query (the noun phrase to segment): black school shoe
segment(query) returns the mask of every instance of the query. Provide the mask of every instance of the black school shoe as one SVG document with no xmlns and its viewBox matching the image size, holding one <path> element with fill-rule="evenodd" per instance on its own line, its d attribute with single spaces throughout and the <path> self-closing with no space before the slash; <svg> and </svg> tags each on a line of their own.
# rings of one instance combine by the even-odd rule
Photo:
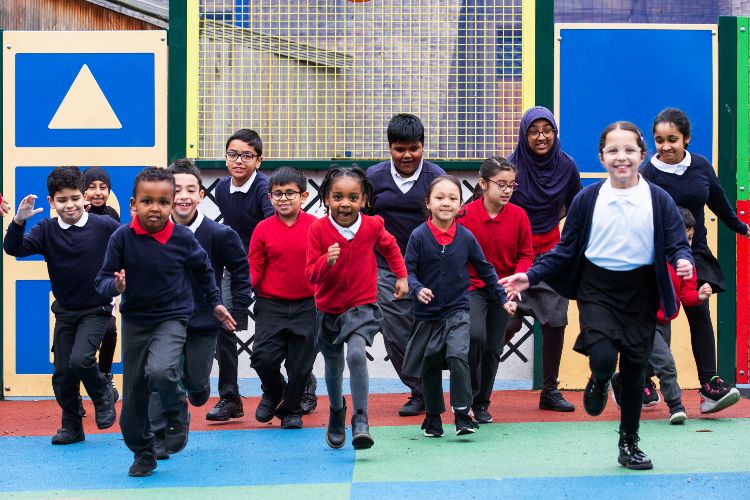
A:
<svg viewBox="0 0 750 500">
<path fill-rule="evenodd" d="M 86 415 L 86 411 L 83 405 L 82 400 L 82 398 L 79 394 L 78 399 L 78 416 L 82 418 L 87 416 Z"/>
<path fill-rule="evenodd" d="M 168 454 L 174 454 L 183 450 L 187 444 L 189 431 L 190 419 L 190 414 L 188 411 L 186 422 L 184 423 L 176 423 L 168 427 L 165 434 L 165 449 Z"/>
<path fill-rule="evenodd" d="M 539 409 L 560 412 L 571 412 L 575 411 L 575 406 L 564 398 L 562 394 L 559 390 L 555 389 L 555 390 L 542 391 L 540 394 Z"/>
<path fill-rule="evenodd" d="M 207 412 L 206 416 L 206 420 L 213 421 L 227 421 L 231 418 L 240 418 L 244 417 L 244 410 L 242 401 L 239 395 L 226 398 L 221 398 L 212 409 Z"/>
<path fill-rule="evenodd" d="M 651 461 L 637 445 L 639 438 L 637 433 L 631 434 L 620 432 L 620 437 L 618 445 L 619 449 L 618 463 L 629 469 L 638 470 L 645 470 L 652 469 L 653 465 Z"/>
<path fill-rule="evenodd" d="M 165 431 L 156 431 L 154 434 L 154 439 L 153 443 L 154 448 L 154 452 L 157 460 L 164 460 L 169 459 L 170 455 L 166 450 L 165 437 Z"/>
<path fill-rule="evenodd" d="M 329 446 L 333 448 L 339 448 L 343 447 L 346 439 L 345 425 L 346 417 L 346 401 L 343 397 L 343 405 L 341 409 L 337 410 L 330 408 L 329 421 L 326 433 L 326 441 Z"/>
<path fill-rule="evenodd" d="M 412 394 L 407 401 L 402 407 L 399 411 L 399 416 L 403 417 L 412 416 L 416 416 L 420 414 L 425 412 L 424 400 L 421 395 L 416 395 Z"/>
<path fill-rule="evenodd" d="M 78 428 L 63 427 L 58 429 L 55 435 L 51 439 L 51 443 L 54 445 L 66 445 L 80 442 L 85 440 L 85 435 L 82 427 Z"/>
<path fill-rule="evenodd" d="M 584 391 L 583 401 L 585 410 L 590 416 L 597 416 L 602 413 L 606 406 L 608 390 L 610 384 L 609 380 L 604 382 L 596 380 L 592 375 L 589 380 Z"/>
<path fill-rule="evenodd" d="M 111 427 L 116 421 L 116 410 L 114 404 L 114 395 L 109 385 L 106 385 L 104 398 L 98 403 L 94 403 L 95 409 L 95 420 L 98 429 L 106 429 Z"/>
<path fill-rule="evenodd" d="M 105 376 L 108 385 L 113 395 L 113 403 L 116 403 L 119 399 L 119 392 L 113 380 L 113 374 L 108 372 Z"/>
<path fill-rule="evenodd" d="M 285 415 L 280 417 L 281 423 L 281 429 L 302 429 L 303 425 L 301 416 L 297 415 Z"/>
<path fill-rule="evenodd" d="M 283 399 L 284 392 L 286 388 L 286 382 L 281 390 L 280 395 L 276 400 L 264 393 L 258 406 L 255 412 L 255 418 L 258 422 L 265 423 L 270 422 L 275 415 L 276 411 Z"/>
<path fill-rule="evenodd" d="M 444 431 L 440 414 L 433 415 L 427 414 L 422 424 L 421 428 L 425 437 L 433 437 L 435 438 L 444 436 Z"/>
<path fill-rule="evenodd" d="M 474 419 L 477 423 L 484 424 L 493 422 L 493 418 L 491 414 L 490 414 L 488 410 L 488 406 L 484 405 L 477 406 L 471 407 L 474 415 Z"/>
<path fill-rule="evenodd" d="M 317 407 L 317 397 L 316 393 L 317 385 L 317 378 L 311 373 L 310 373 L 300 404 L 304 415 L 313 413 Z"/>
<path fill-rule="evenodd" d="M 478 424 L 475 423 L 469 414 L 468 409 L 458 410 L 454 409 L 455 422 L 456 430 L 456 435 L 459 436 L 471 434 L 475 433 L 478 428 Z"/>
<path fill-rule="evenodd" d="M 157 467 L 157 463 L 155 458 L 152 456 L 145 457 L 144 456 L 140 457 L 136 457 L 133 463 L 130 467 L 128 472 L 129 476 L 134 477 L 143 477 L 150 476 Z"/>
<path fill-rule="evenodd" d="M 352 438 L 352 444 L 355 449 L 367 449 L 373 446 L 374 441 L 369 432 L 368 415 L 361 410 L 357 410 L 353 415 L 351 420 Z"/>
</svg>

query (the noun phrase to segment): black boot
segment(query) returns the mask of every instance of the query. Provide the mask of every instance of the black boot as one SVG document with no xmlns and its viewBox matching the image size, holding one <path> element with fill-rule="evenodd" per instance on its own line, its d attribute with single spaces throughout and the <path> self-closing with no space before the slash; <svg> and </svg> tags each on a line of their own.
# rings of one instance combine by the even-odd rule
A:
<svg viewBox="0 0 750 500">
<path fill-rule="evenodd" d="M 585 410 L 590 416 L 597 416 L 601 414 L 606 406 L 609 381 L 599 381 L 592 375 L 587 384 L 584 391 L 583 401 Z"/>
<path fill-rule="evenodd" d="M 618 463 L 629 469 L 640 470 L 652 469 L 653 465 L 650 459 L 646 456 L 644 452 L 639 449 L 637 444 L 639 440 L 638 433 L 629 434 L 621 431 L 618 445 L 619 451 Z"/>
<path fill-rule="evenodd" d="M 556 389 L 550 390 L 543 390 L 540 394 L 539 409 L 561 412 L 572 412 L 575 410 L 575 406 L 564 398 L 561 392 Z"/>
<path fill-rule="evenodd" d="M 343 403 L 342 409 L 336 410 L 330 407 L 329 421 L 326 433 L 326 440 L 329 446 L 333 448 L 340 448 L 344 446 L 346 435 L 345 431 L 346 409 L 346 399 L 342 397 Z"/>
<path fill-rule="evenodd" d="M 373 446 L 374 441 L 369 432 L 368 415 L 362 410 L 357 410 L 357 412 L 353 414 L 351 422 L 352 434 L 352 444 L 355 449 L 367 449 Z"/>
</svg>

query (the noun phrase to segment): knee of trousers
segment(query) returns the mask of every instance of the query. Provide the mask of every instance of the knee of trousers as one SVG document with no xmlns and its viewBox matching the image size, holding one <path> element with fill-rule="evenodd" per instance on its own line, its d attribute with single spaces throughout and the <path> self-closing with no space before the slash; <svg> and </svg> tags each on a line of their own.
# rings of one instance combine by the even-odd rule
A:
<svg viewBox="0 0 750 500">
<path fill-rule="evenodd" d="M 147 373 L 148 384 L 150 389 L 157 391 L 161 388 L 170 387 L 180 382 L 181 376 L 180 372 L 176 366 L 158 366 L 148 370 Z"/>
<path fill-rule="evenodd" d="M 72 354 L 69 361 L 69 370 L 75 374 L 78 374 L 93 367 L 96 363 L 96 359 L 93 353 L 84 355 L 82 354 Z"/>
</svg>

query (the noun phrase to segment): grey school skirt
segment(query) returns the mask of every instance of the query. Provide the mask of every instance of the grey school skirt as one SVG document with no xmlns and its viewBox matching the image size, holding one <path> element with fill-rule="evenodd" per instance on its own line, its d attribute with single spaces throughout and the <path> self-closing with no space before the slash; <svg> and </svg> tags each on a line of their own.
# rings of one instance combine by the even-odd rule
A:
<svg viewBox="0 0 750 500">
<path fill-rule="evenodd" d="M 380 308 L 376 303 L 371 303 L 352 308 L 340 314 L 333 314 L 317 311 L 316 320 L 316 343 L 320 351 L 325 354 L 330 348 L 343 345 L 351 335 L 359 335 L 364 338 L 368 346 L 372 346 L 375 335 L 380 331 L 383 316 Z"/>
<path fill-rule="evenodd" d="M 556 327 L 565 327 L 568 323 L 568 319 L 567 314 L 569 303 L 568 299 L 560 295 L 544 282 L 543 281 L 523 292 L 521 301 L 516 301 L 517 305 L 517 309 L 516 316 L 531 316 L 543 326 Z M 538 254 L 535 258 L 535 262 L 540 258 L 543 254 Z"/>
<path fill-rule="evenodd" d="M 454 357 L 468 362 L 468 354 L 470 338 L 469 312 L 464 310 L 457 310 L 444 319 L 434 320 L 416 320 L 410 334 L 405 353 L 402 374 L 421 379 L 423 362 L 425 358 L 441 353 L 445 358 Z"/>
</svg>

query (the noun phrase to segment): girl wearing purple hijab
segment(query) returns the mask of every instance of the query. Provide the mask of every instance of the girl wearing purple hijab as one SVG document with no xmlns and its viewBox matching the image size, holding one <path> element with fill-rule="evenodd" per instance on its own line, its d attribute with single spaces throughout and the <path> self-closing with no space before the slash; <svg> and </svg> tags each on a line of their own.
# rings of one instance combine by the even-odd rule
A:
<svg viewBox="0 0 750 500">
<path fill-rule="evenodd" d="M 536 260 L 554 247 L 560 240 L 559 223 L 565 216 L 574 197 L 581 189 L 580 176 L 575 161 L 561 149 L 555 117 L 546 107 L 536 106 L 526 111 L 521 119 L 518 143 L 508 160 L 518 167 L 517 183 L 518 187 L 513 196 L 514 203 L 525 210 L 531 223 L 533 248 Z M 510 319 L 507 329 L 508 339 L 521 328 L 523 316 L 532 316 L 540 323 L 543 336 L 543 383 L 539 405 L 540 409 L 564 412 L 574 412 L 575 406 L 564 399 L 558 388 L 558 377 L 567 318 L 568 300 L 555 292 L 544 281 L 524 292 L 523 300 L 518 302 L 518 315 Z"/>
</svg>

